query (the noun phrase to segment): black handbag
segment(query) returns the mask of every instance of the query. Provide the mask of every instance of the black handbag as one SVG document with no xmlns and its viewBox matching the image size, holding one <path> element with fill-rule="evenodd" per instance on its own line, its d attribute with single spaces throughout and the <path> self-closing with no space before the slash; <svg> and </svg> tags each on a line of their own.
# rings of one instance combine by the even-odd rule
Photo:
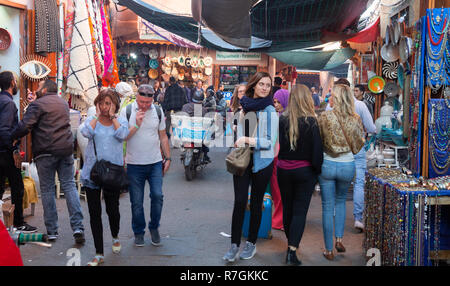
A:
<svg viewBox="0 0 450 286">
<path fill-rule="evenodd" d="M 110 162 L 103 159 L 98 161 L 96 149 L 95 140 L 93 140 L 96 159 L 96 162 L 92 168 L 90 175 L 91 180 L 98 186 L 105 189 L 120 190 L 127 189 L 129 184 L 127 175 L 123 166 L 114 164 Z"/>
</svg>

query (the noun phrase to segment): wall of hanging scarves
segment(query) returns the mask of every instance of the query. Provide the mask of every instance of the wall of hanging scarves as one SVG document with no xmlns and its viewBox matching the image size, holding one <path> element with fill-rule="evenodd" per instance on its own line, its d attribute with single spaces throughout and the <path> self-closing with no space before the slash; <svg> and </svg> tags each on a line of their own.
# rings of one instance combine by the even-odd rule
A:
<svg viewBox="0 0 450 286">
<path fill-rule="evenodd" d="M 108 8 L 105 6 L 106 0 L 67 0 L 64 24 L 64 45 L 62 67 L 62 76 L 66 84 L 66 97 L 71 107 L 85 113 L 93 103 L 99 91 L 99 86 L 114 86 L 119 82 L 119 78 L 116 60 L 116 53 L 112 39 L 111 29 Z"/>
<path fill-rule="evenodd" d="M 381 266 L 429 266 L 438 264 L 439 250 L 450 250 L 450 205 L 439 205 L 440 196 L 450 196 L 449 185 L 450 176 L 426 180 L 422 180 L 403 174 L 399 169 L 375 168 L 369 170 L 366 174 L 365 198 L 366 206 L 364 215 L 365 219 L 365 227 L 363 247 L 366 251 L 373 247 L 381 251 Z"/>
</svg>

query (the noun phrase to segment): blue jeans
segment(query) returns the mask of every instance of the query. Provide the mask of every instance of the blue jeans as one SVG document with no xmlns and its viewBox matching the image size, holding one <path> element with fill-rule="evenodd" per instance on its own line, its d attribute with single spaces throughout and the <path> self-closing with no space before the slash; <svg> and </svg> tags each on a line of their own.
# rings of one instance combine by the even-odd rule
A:
<svg viewBox="0 0 450 286">
<path fill-rule="evenodd" d="M 364 205 L 364 198 L 365 178 L 365 174 L 367 166 L 366 157 L 366 152 L 363 147 L 360 152 L 354 155 L 355 161 L 356 173 L 354 185 L 353 196 L 354 209 L 353 212 L 355 220 L 362 222 L 363 217 Z"/>
<path fill-rule="evenodd" d="M 147 165 L 137 165 L 127 164 L 127 173 L 129 181 L 129 191 L 132 210 L 132 228 L 135 235 L 145 234 L 145 227 L 146 225 L 143 205 L 144 197 L 145 182 L 148 181 L 150 188 L 150 197 L 151 201 L 150 206 L 150 214 L 149 229 L 157 229 L 159 226 L 163 204 L 163 199 L 162 186 L 163 180 L 162 161 L 156 163 Z"/>
<path fill-rule="evenodd" d="M 73 231 L 80 230 L 84 230 L 83 222 L 83 216 L 80 203 L 78 191 L 75 184 L 74 177 L 74 160 L 72 155 L 64 156 L 43 155 L 35 159 L 40 184 L 42 204 L 43 204 L 44 216 L 45 225 L 48 233 L 56 233 L 58 229 L 58 217 L 55 196 L 55 172 L 58 173 L 61 189 L 64 195 L 69 213 L 71 227 Z"/>
<path fill-rule="evenodd" d="M 355 162 L 336 162 L 327 160 L 323 160 L 322 171 L 319 180 L 321 190 L 322 204 L 322 218 L 323 232 L 326 250 L 330 252 L 333 248 L 333 225 L 336 238 L 342 238 L 344 233 L 346 210 L 346 199 L 348 190 L 355 173 Z M 333 217 L 335 211 L 335 218 L 333 224 Z"/>
</svg>

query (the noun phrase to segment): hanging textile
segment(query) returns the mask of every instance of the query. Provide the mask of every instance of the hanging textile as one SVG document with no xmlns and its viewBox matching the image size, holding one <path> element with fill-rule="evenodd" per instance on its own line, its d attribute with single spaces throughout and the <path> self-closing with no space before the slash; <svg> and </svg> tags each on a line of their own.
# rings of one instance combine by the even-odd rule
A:
<svg viewBox="0 0 450 286">
<path fill-rule="evenodd" d="M 96 70 L 95 67 L 90 28 L 88 18 L 88 13 L 85 0 L 74 0 L 74 8 L 75 12 L 73 32 L 70 53 L 70 61 L 66 93 L 72 95 L 71 100 L 72 107 L 83 112 L 86 112 L 89 106 L 93 104 L 94 100 L 98 94 Z"/>
<path fill-rule="evenodd" d="M 360 43 L 366 43 L 375 42 L 380 34 L 379 24 L 380 22 L 380 18 L 378 18 L 373 24 L 359 32 L 351 38 L 347 40 L 347 42 Z"/>
<path fill-rule="evenodd" d="M 100 49 L 97 44 L 97 40 L 96 29 L 94 28 L 94 24 L 95 15 L 93 9 L 92 1 L 91 0 L 87 0 L 86 3 L 87 8 L 89 17 L 88 16 L 90 30 L 91 34 L 91 39 L 92 43 L 94 60 L 96 69 L 96 74 L 100 79 L 103 75 L 104 68 L 103 64 L 103 61 L 101 61 L 101 57 L 99 51 Z"/>
<path fill-rule="evenodd" d="M 68 74 L 70 59 L 70 51 L 72 38 L 74 19 L 74 5 L 73 0 L 67 0 L 66 7 L 66 15 L 64 23 L 64 56 L 63 60 L 64 64 L 63 69 L 63 78 L 67 78 Z"/>
<path fill-rule="evenodd" d="M 94 25 L 97 43 L 97 45 L 99 48 L 101 59 L 102 64 L 104 65 L 104 54 L 105 54 L 103 42 L 102 24 L 101 15 L 99 7 L 98 2 L 99 1 L 95 0 L 93 1 L 92 2 L 93 8 L 93 12 L 94 20 L 95 24 Z"/>
<path fill-rule="evenodd" d="M 46 52 L 57 52 L 61 42 L 59 39 L 59 33 L 58 10 L 56 0 L 48 1 L 34 0 L 35 10 L 35 53 Z"/>
<path fill-rule="evenodd" d="M 65 47 L 61 46 L 57 54 L 57 80 L 58 96 L 62 97 L 63 95 L 62 88 L 63 82 L 64 52 L 64 48 Z M 62 2 L 58 7 L 59 11 L 59 37 L 62 43 L 64 40 L 64 10 Z"/>
<path fill-rule="evenodd" d="M 103 31 L 103 37 L 105 52 L 105 58 L 104 63 L 105 67 L 102 82 L 103 86 L 114 86 L 120 82 L 118 72 L 116 61 L 116 57 L 112 40 L 109 21 L 109 17 L 103 2 L 100 2 L 100 7 Z"/>
</svg>

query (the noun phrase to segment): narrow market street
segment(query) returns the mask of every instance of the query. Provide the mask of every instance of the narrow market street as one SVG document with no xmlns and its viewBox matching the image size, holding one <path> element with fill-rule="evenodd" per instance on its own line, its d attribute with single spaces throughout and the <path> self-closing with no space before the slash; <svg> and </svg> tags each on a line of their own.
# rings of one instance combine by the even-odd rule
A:
<svg viewBox="0 0 450 286">
<path fill-rule="evenodd" d="M 252 260 L 240 260 L 232 264 L 228 264 L 221 259 L 229 246 L 231 240 L 220 233 L 230 234 L 233 203 L 234 198 L 231 175 L 226 171 L 225 164 L 226 148 L 215 148 L 210 151 L 212 162 L 193 181 L 187 182 L 184 176 L 184 170 L 179 160 L 179 150 L 172 149 L 174 160 L 169 173 L 165 176 L 163 185 L 164 201 L 160 230 L 162 246 L 156 247 L 150 244 L 150 236 L 146 230 L 145 247 L 135 247 L 131 225 L 131 208 L 128 194 L 123 194 L 120 199 L 121 222 L 119 237 L 123 246 L 120 254 L 113 254 L 111 250 L 111 235 L 109 231 L 108 219 L 103 205 L 103 220 L 105 251 L 105 266 L 222 266 L 226 265 L 249 266 L 283 266 L 286 252 L 286 238 L 283 231 L 272 229 L 273 238 L 269 240 L 265 239 L 257 239 L 257 253 Z M 353 226 L 353 202 L 347 199 L 346 210 L 347 214 L 344 238 L 344 244 L 347 249 L 346 253 L 336 255 L 335 261 L 328 261 L 322 255 L 323 248 L 322 213 L 320 194 L 316 192 L 313 196 L 308 214 L 304 235 L 300 245 L 299 256 L 305 266 L 365 266 L 365 259 L 362 246 L 364 234 L 356 232 Z M 72 237 L 65 198 L 57 199 L 57 206 L 59 218 L 59 238 L 50 248 L 29 244 L 20 247 L 24 265 L 29 266 L 65 266 L 74 255 L 68 250 L 76 246 Z M 82 267 L 95 255 L 94 243 L 89 223 L 89 215 L 86 201 L 81 198 L 86 236 L 86 244 L 79 248 Z M 35 216 L 26 218 L 29 223 L 38 227 L 39 232 L 45 231 L 42 210 L 42 203 L 37 203 Z M 148 185 L 147 185 L 144 206 L 147 220 L 149 215 Z M 31 212 L 27 209 L 25 215 Z"/>
</svg>

